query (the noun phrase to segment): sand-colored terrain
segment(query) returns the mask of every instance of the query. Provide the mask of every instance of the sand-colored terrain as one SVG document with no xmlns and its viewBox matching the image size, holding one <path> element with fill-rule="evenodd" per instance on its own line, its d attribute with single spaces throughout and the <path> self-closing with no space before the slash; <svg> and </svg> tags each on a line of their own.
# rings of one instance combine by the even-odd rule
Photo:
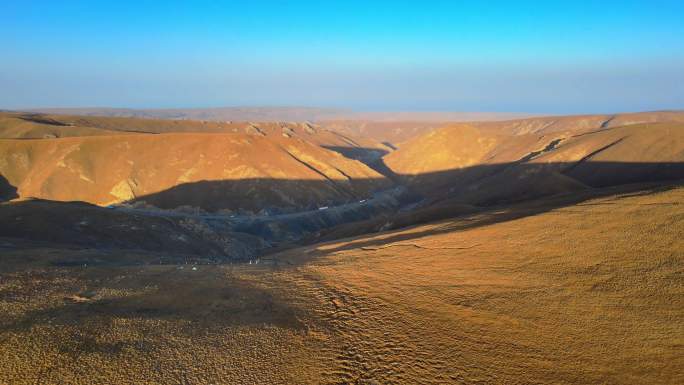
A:
<svg viewBox="0 0 684 385">
<path fill-rule="evenodd" d="M 39 138 L 45 135 L 74 136 L 78 133 L 73 128 L 57 130 L 53 127 L 43 127 L 27 130 L 26 121 L 42 120 L 47 124 L 53 124 L 118 131 L 163 133 L 178 132 L 253 132 L 255 127 L 267 134 L 295 133 L 301 129 L 306 130 L 310 140 L 316 140 L 331 146 L 346 140 L 335 136 L 343 136 L 364 147 L 386 149 L 379 143 L 385 143 L 393 147 L 399 147 L 406 141 L 455 122 L 465 122 L 491 132 L 516 135 L 528 133 L 542 134 L 557 133 L 570 134 L 639 123 L 684 122 L 684 111 L 662 111 L 610 114 L 555 116 L 535 116 L 528 114 L 502 113 L 397 112 L 391 113 L 369 113 L 322 109 L 292 108 L 216 108 L 218 109 L 158 110 L 97 109 L 43 109 L 38 111 L 43 113 L 0 113 L 0 136 L 4 138 L 18 137 Z M 309 137 L 313 128 L 320 136 Z M 82 129 L 81 134 L 94 134 Z M 13 126 L 24 126 L 15 130 Z"/>
<path fill-rule="evenodd" d="M 105 205 L 141 199 L 159 207 L 170 208 L 187 205 L 213 210 L 242 208 L 257 211 L 268 206 L 295 207 L 359 199 L 387 183 L 384 177 L 360 162 L 300 139 L 241 134 L 174 133 L 176 134 L 95 136 L 53 139 L 15 140 L 0 140 L 0 172 L 17 190 L 18 197 L 32 197 L 63 201 L 76 200 Z"/>
<path fill-rule="evenodd" d="M 88 251 L 30 248 L 3 251 L 0 287 L 0 383 L 216 383 L 235 384 L 280 383 L 490 383 L 513 384 L 544 383 L 681 383 L 684 379 L 682 347 L 684 331 L 684 258 L 684 188 L 676 186 L 626 193 L 616 189 L 602 197 L 567 206 L 550 206 L 547 212 L 491 223 L 501 213 L 489 212 L 398 231 L 296 249 L 262 260 L 260 265 L 182 266 L 55 267 L 50 262 L 65 255 L 85 257 Z M 524 204 L 508 210 L 525 210 Z M 135 256 L 120 256 L 124 262 Z"/>
<path fill-rule="evenodd" d="M 384 176 L 366 166 L 393 149 L 374 140 L 331 131 L 311 123 L 279 122 L 261 123 L 200 121 L 20 113 L 0 112 L 0 176 L 8 186 L 0 186 L 0 197 L 12 194 L 19 198 L 31 197 L 64 201 L 77 200 L 104 205 L 136 200 L 164 207 L 191 206 L 209 210 L 238 209 L 257 211 L 271 207 L 290 209 L 330 204 L 366 196 L 373 190 L 386 187 L 388 183 Z"/>
<path fill-rule="evenodd" d="M 357 137 L 366 137 L 401 148 L 405 143 L 439 128 L 451 125 L 455 122 L 464 123 L 489 133 L 509 136 L 527 134 L 569 136 L 596 130 L 643 123 L 673 122 L 684 123 L 684 111 L 657 111 L 653 112 L 589 115 L 524 117 L 513 114 L 441 114 L 403 114 L 399 113 L 382 118 L 371 114 L 365 119 L 327 120 L 320 122 L 322 126 L 333 131 Z"/>
<path fill-rule="evenodd" d="M 392 149 L 366 135 L 357 135 L 353 133 L 328 129 L 309 122 L 260 122 L 238 121 L 174 120 L 128 117 L 115 117 L 26 113 L 0 112 L 0 139 L 41 139 L 82 136 L 156 133 L 226 133 L 247 134 L 268 137 L 298 138 L 323 147 L 344 149 L 349 148 L 361 148 L 379 151 L 383 154 Z"/>
<path fill-rule="evenodd" d="M 364 120 L 332 120 L 319 123 L 327 129 L 337 132 L 344 133 L 351 136 L 371 138 L 379 142 L 386 143 L 396 148 L 400 146 L 405 142 L 412 138 L 425 134 L 433 130 L 444 126 L 449 123 L 445 121 L 386 121 Z"/>
<path fill-rule="evenodd" d="M 681 171 L 678 165 L 683 159 L 684 114 L 677 112 L 535 118 L 498 122 L 453 124 L 419 135 L 434 126 L 409 122 L 379 122 L 353 129 L 344 125 L 323 127 L 308 123 L 241 123 L 84 116 L 1 113 L 0 130 L 5 139 L 0 139 L 0 173 L 10 186 L 2 191 L 14 188 L 19 198 L 33 197 L 64 201 L 77 200 L 104 205 L 129 201 L 142 201 L 164 208 L 191 206 L 211 210 L 225 209 L 258 211 L 266 207 L 297 208 L 326 205 L 367 197 L 371 191 L 389 187 L 394 182 L 406 183 L 420 193 L 435 199 L 458 199 L 461 203 L 481 204 L 534 197 L 583 189 L 590 186 L 674 179 Z M 392 144 L 380 144 L 382 134 L 409 139 L 395 152 Z"/>
<path fill-rule="evenodd" d="M 26 139 L 53 138 L 79 136 L 110 135 L 116 135 L 123 132 L 83 124 L 79 125 L 63 119 L 45 115 L 16 113 L 0 112 L 0 139 Z"/>
<path fill-rule="evenodd" d="M 684 125 L 680 112 L 519 119 L 515 121 L 456 123 L 429 131 L 426 125 L 379 123 L 367 126 L 302 123 L 215 122 L 9 113 L 0 114 L 0 325 L 0 384 L 46 383 L 91 384 L 428 384 L 633 383 L 676 384 L 684 382 Z M 379 143 L 392 135 L 406 139 L 400 146 Z"/>
<path fill-rule="evenodd" d="M 448 126 L 413 139 L 397 150 L 384 157 L 384 162 L 395 173 L 402 176 L 405 182 L 429 196 L 465 203 L 480 205 L 533 198 L 546 195 L 584 190 L 588 188 L 649 181 L 681 179 L 684 175 L 684 123 L 652 123 L 621 126 L 586 132 L 579 128 L 569 134 L 565 132 L 505 134 L 466 123 Z"/>
</svg>

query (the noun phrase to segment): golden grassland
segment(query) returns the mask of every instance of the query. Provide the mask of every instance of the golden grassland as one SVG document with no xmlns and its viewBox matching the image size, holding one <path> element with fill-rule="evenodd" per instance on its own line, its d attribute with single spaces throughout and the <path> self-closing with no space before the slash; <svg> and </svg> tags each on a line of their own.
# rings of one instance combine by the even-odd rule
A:
<svg viewBox="0 0 684 385">
<path fill-rule="evenodd" d="M 48 262 L 71 252 L 64 250 L 3 251 L 0 275 L 0 383 L 184 383 L 189 384 L 212 383 L 357 383 L 361 384 L 420 383 L 684 383 L 684 187 L 651 192 L 615 194 L 513 220 L 479 226 L 466 226 L 477 217 L 464 217 L 403 230 L 289 250 L 257 265 L 184 266 L 54 267 Z"/>
</svg>

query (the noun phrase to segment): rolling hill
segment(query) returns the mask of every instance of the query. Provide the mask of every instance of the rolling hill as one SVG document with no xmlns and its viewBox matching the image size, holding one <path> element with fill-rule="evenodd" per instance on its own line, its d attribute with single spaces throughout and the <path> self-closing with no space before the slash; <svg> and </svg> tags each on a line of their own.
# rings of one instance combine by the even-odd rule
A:
<svg viewBox="0 0 684 385">
<path fill-rule="evenodd" d="M 551 194 L 572 192 L 586 188 L 684 178 L 684 123 L 647 123 L 612 127 L 608 126 L 595 130 L 584 124 L 562 126 L 552 129 L 513 131 L 508 127 L 467 124 L 452 125 L 413 139 L 383 159 L 387 166 L 413 188 L 434 199 L 450 199 L 456 202 L 483 205 L 528 199 Z"/>
<path fill-rule="evenodd" d="M 334 131 L 309 122 L 267 122 L 259 123 L 244 121 L 169 120 L 165 119 L 111 117 L 75 115 L 0 112 L 0 139 L 40 139 L 81 136 L 111 135 L 145 133 L 157 134 L 164 133 L 239 133 L 290 138 L 297 137 L 322 146 L 341 148 L 353 147 L 380 150 L 386 152 L 389 148 L 375 140 L 362 136 Z"/>
<path fill-rule="evenodd" d="M 681 383 L 682 286 L 684 166 L 684 124 L 679 113 L 537 118 L 512 121 L 456 123 L 421 134 L 419 128 L 393 132 L 408 139 L 395 150 L 378 142 L 393 123 L 363 132 L 374 138 L 358 138 L 353 126 L 335 128 L 309 123 L 236 123 L 5 113 L 0 128 L 0 277 L 0 382 L 15 383 L 389 383 Z M 98 207 L 114 203 L 128 203 L 114 208 Z"/>
<path fill-rule="evenodd" d="M 683 381 L 681 346 L 683 323 L 682 244 L 684 188 L 680 184 L 627 192 L 616 191 L 562 207 L 540 199 L 547 211 L 502 218 L 498 209 L 406 229 L 297 248 L 263 258 L 259 264 L 188 264 L 162 253 L 121 249 L 76 248 L 30 243 L 1 237 L 0 324 L 0 382 L 13 383 L 256 383 L 390 383 L 403 384 L 488 383 L 628 384 L 639 383 L 677 384 Z M 162 242 L 183 252 L 197 244 L 195 239 L 185 245 L 168 238 L 176 235 L 194 236 L 174 222 L 133 218 L 91 219 L 92 210 L 115 217 L 120 213 L 80 206 L 68 208 L 33 207 L 53 218 L 65 214 L 94 228 L 77 234 L 85 238 L 97 234 L 122 247 Z M 1 219 L 19 223 L 18 228 L 29 232 L 26 213 L 0 204 Z M 57 230 L 55 236 L 73 240 L 74 229 Z M 144 235 L 154 227 L 170 234 Z M 127 226 L 147 226 L 142 233 Z M 109 229 L 120 222 L 122 229 Z"/>
<path fill-rule="evenodd" d="M 396 147 L 400 147 L 409 140 L 426 134 L 434 130 L 457 122 L 465 123 L 490 132 L 505 135 L 518 135 L 527 133 L 542 134 L 558 133 L 568 135 L 631 124 L 666 122 L 684 122 L 684 111 L 656 111 L 650 112 L 592 115 L 520 117 L 512 120 L 517 114 L 486 114 L 482 113 L 462 114 L 405 114 L 393 114 L 394 118 L 388 117 L 384 119 L 380 117 L 352 120 L 328 120 L 320 122 L 322 126 L 331 130 L 358 137 L 367 137 Z"/>
<path fill-rule="evenodd" d="M 142 201 L 165 208 L 189 205 L 211 210 L 225 209 L 258 211 L 267 207 L 301 208 L 359 199 L 389 184 L 386 179 L 362 163 L 298 138 L 240 134 L 175 133 L 171 134 L 146 134 L 70 137 L 66 138 L 25 140 L 11 139 L 0 140 L 0 172 L 21 198 L 32 197 L 62 201 L 78 200 L 103 205 L 133 201 Z"/>
<path fill-rule="evenodd" d="M 0 139 L 35 139 L 42 138 L 46 139 L 51 138 L 79 136 L 114 135 L 121 133 L 117 130 L 111 130 L 86 124 L 75 124 L 72 120 L 59 117 L 56 118 L 48 115 L 20 113 L 0 112 Z"/>
</svg>

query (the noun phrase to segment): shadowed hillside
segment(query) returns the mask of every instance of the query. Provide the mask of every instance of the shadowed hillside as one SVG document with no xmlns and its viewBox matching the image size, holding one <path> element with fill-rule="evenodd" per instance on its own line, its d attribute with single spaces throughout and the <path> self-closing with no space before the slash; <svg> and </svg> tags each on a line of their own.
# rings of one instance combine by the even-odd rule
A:
<svg viewBox="0 0 684 385">
<path fill-rule="evenodd" d="M 264 207 L 275 206 L 296 208 L 311 205 L 344 201 L 368 195 L 373 190 L 387 187 L 390 183 L 376 172 L 361 163 L 297 138 L 271 137 L 242 134 L 162 134 L 158 135 L 126 135 L 85 137 L 39 140 L 0 140 L 0 151 L 4 154 L 0 167 L 0 172 L 18 189 L 18 196 L 67 201 L 78 200 L 105 205 L 132 200 L 137 197 L 152 194 L 186 183 L 204 181 L 253 181 L 253 183 L 241 183 L 239 189 L 192 191 L 192 196 L 175 200 L 179 206 L 195 200 L 203 201 L 208 208 L 248 209 L 257 211 Z M 290 184 L 289 180 L 322 181 L 318 184 Z"/>
<path fill-rule="evenodd" d="M 679 123 L 659 123 L 624 126 L 571 135 L 562 132 L 507 135 L 466 124 L 449 126 L 413 140 L 384 158 L 385 163 L 407 183 L 424 194 L 435 199 L 457 199 L 463 202 L 477 204 L 527 198 L 554 193 L 568 192 L 594 187 L 668 179 L 684 178 L 680 165 L 684 160 L 684 125 Z"/>
<path fill-rule="evenodd" d="M 12 186 L 7 180 L 7 179 L 0 175 L 0 201 L 10 200 L 18 197 L 16 187 Z"/>
<path fill-rule="evenodd" d="M 111 251 L 31 246 L 1 238 L 0 322 L 1 382 L 135 383 L 154 382 L 240 383 L 247 377 L 255 383 L 343 383 L 347 382 L 416 383 L 680 383 L 682 359 L 677 342 L 682 331 L 682 214 L 682 187 L 626 193 L 617 192 L 553 210 L 506 221 L 487 221 L 500 210 L 483 213 L 477 224 L 468 216 L 408 229 L 300 248 L 264 258 L 259 265 L 158 264 L 160 255 L 122 250 Z"/>
<path fill-rule="evenodd" d="M 683 326 L 681 270 L 683 266 L 683 188 L 615 194 L 504 222 L 480 220 L 476 225 L 470 215 L 403 230 L 321 244 L 283 254 L 282 259 L 307 262 L 296 279 L 298 292 L 313 292 L 323 302 L 332 302 L 328 315 L 343 336 L 327 378 L 342 381 L 349 378 L 390 383 L 652 383 L 675 384 L 684 379 L 680 369 L 684 363 L 678 344 Z"/>
<path fill-rule="evenodd" d="M 222 209 L 258 211 L 275 208 L 291 210 L 343 203 L 366 198 L 373 192 L 391 187 L 393 181 L 405 184 L 428 199 L 423 205 L 445 200 L 478 206 L 515 201 L 603 186 L 684 178 L 678 163 L 684 161 L 684 126 L 679 123 L 655 123 L 610 127 L 611 119 L 602 129 L 585 131 L 590 125 L 578 125 L 574 116 L 573 123 L 555 123 L 557 130 L 546 127 L 543 131 L 506 133 L 507 129 L 467 124 L 451 125 L 416 138 L 379 160 L 386 150 L 363 146 L 351 139 L 307 125 L 289 136 L 275 135 L 287 126 L 252 126 L 258 134 L 183 134 L 92 136 L 56 139 L 0 140 L 0 147 L 5 155 L 0 165 L 0 172 L 17 191 L 17 196 L 69 201 L 79 200 L 103 205 L 141 200 L 163 208 L 190 206 L 216 211 Z M 343 140 L 344 144 L 334 146 L 321 143 L 322 133 Z M 312 141 L 300 139 L 309 134 Z M 592 125 L 600 121 L 591 118 Z"/>
<path fill-rule="evenodd" d="M 475 123 L 452 125 L 411 140 L 391 153 L 339 134 L 318 142 L 317 126 L 304 124 L 291 133 L 280 125 L 250 125 L 250 132 L 89 135 L 65 138 L 0 140 L 0 190 L 9 201 L 0 204 L 0 350 L 0 382 L 235 383 L 356 383 L 679 383 L 681 360 L 676 338 L 681 334 L 682 200 L 684 177 L 684 124 L 654 123 L 611 127 L 611 121 L 591 120 L 591 124 L 557 123 L 547 126 L 486 127 Z M 67 201 L 74 199 L 126 203 L 108 208 L 83 203 L 25 199 L 32 194 Z M 43 115 L 39 124 L 68 128 L 50 121 Z"/>
<path fill-rule="evenodd" d="M 74 251 L 79 250 L 94 257 L 75 265 L 90 264 L 139 264 L 151 262 L 178 263 L 200 258 L 211 261 L 239 260 L 254 257 L 270 246 L 266 241 L 256 236 L 238 232 L 231 232 L 227 226 L 207 226 L 195 219 L 186 217 L 161 217 L 138 215 L 103 208 L 80 202 L 60 202 L 36 200 L 0 204 L 0 239 L 4 239 L 4 248 L 56 248 Z M 56 263 L 68 264 L 74 261 L 67 253 L 65 257 Z M 140 259 L 123 257 L 126 252 L 144 256 Z"/>
<path fill-rule="evenodd" d="M 182 184 L 163 191 L 137 197 L 124 206 L 111 209 L 83 204 L 46 201 L 17 201 L 0 206 L 0 216 L 4 218 L 0 227 L 0 235 L 49 243 L 70 244 L 109 249 L 123 248 L 176 253 L 181 252 L 197 257 L 208 256 L 225 260 L 238 259 L 264 252 L 271 246 L 293 246 L 403 228 L 450 218 L 469 218 L 462 229 L 517 219 L 542 213 L 608 195 L 638 191 L 658 191 L 664 186 L 684 183 L 684 162 L 658 163 L 589 162 L 582 168 L 591 175 L 612 175 L 613 170 L 620 170 L 625 179 L 606 179 L 599 185 L 592 186 L 567 177 L 574 182 L 563 185 L 554 184 L 558 178 L 533 164 L 514 164 L 470 167 L 466 169 L 425 174 L 418 176 L 427 180 L 458 180 L 464 175 L 494 175 L 503 170 L 533 177 L 519 179 L 517 183 L 472 196 L 462 195 L 439 199 L 425 199 L 404 189 L 387 190 L 368 199 L 350 195 L 351 191 L 324 180 L 292 180 L 246 179 L 230 181 L 204 181 Z M 320 210 L 308 193 L 326 191 L 332 188 L 341 195 L 340 202 L 323 201 L 331 206 Z M 303 207 L 296 209 L 276 205 L 283 191 L 298 191 Z M 574 164 L 548 164 L 553 169 L 571 169 Z M 272 202 L 271 206 L 254 206 L 255 201 Z M 230 211 L 221 210 L 228 204 L 236 205 L 237 209 Z M 154 241 L 159 237 L 171 237 L 173 242 Z M 253 189 L 251 200 L 240 195 Z M 370 179 L 361 182 L 372 184 L 380 180 Z M 185 248 L 172 246 L 179 241 Z M 207 214 L 204 210 L 219 211 Z"/>
</svg>

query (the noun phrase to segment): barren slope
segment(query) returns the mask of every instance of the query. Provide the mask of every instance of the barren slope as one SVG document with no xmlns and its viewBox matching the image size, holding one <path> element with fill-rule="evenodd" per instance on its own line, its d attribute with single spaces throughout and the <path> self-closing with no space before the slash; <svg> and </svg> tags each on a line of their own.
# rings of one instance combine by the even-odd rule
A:
<svg viewBox="0 0 684 385">
<path fill-rule="evenodd" d="M 684 122 L 684 111 L 654 111 L 652 112 L 622 113 L 618 114 L 588 115 L 555 116 L 541 117 L 503 121 L 491 121 L 473 122 L 472 124 L 482 129 L 504 134 L 512 134 L 517 135 L 529 133 L 542 134 L 556 133 L 566 136 L 603 129 L 642 123 L 657 123 L 661 122 L 678 123 Z"/>
<path fill-rule="evenodd" d="M 119 134 L 119 132 L 86 124 L 82 124 L 78 125 L 72 122 L 54 118 L 46 115 L 0 112 L 0 138 L 5 139 L 22 139 L 51 138 L 77 136 L 110 135 L 114 135 Z"/>
<path fill-rule="evenodd" d="M 388 143 L 395 147 L 400 147 L 409 140 L 427 134 L 433 130 L 450 125 L 455 122 L 466 123 L 491 134 L 516 135 L 531 133 L 543 135 L 551 134 L 568 135 L 631 124 L 667 122 L 684 122 L 684 111 L 657 111 L 653 112 L 627 113 L 619 114 L 533 117 L 511 120 L 504 114 L 471 114 L 453 115 L 446 114 L 440 119 L 429 119 L 419 120 L 420 114 L 416 114 L 415 119 L 400 119 L 403 115 L 398 112 L 393 120 L 390 115 L 383 119 L 371 120 L 332 120 L 320 122 L 323 127 L 338 132 L 358 137 L 367 137 L 383 143 Z"/>
<path fill-rule="evenodd" d="M 500 131 L 466 124 L 448 126 L 414 139 L 398 150 L 384 157 L 386 164 L 396 173 L 404 176 L 407 182 L 429 196 L 457 198 L 463 202 L 481 204 L 522 199 L 592 187 L 684 178 L 684 123 L 654 123 L 607 128 L 589 132 L 563 131 L 505 134 Z"/>
<path fill-rule="evenodd" d="M 684 381 L 681 347 L 684 288 L 681 275 L 684 264 L 684 244 L 680 235 L 684 229 L 684 189 L 649 194 L 627 194 L 598 199 L 522 219 L 480 227 L 476 226 L 482 214 L 392 233 L 317 246 L 309 251 L 319 257 L 302 270 L 317 280 L 302 278 L 302 285 L 318 287 L 321 301 L 332 301 L 336 308 L 329 316 L 343 336 L 331 382 L 371 380 L 383 383 L 673 383 Z M 291 253 L 294 259 L 302 252 Z"/>
<path fill-rule="evenodd" d="M 257 237 L 243 233 L 232 232 L 228 226 L 208 226 L 201 221 L 189 216 L 158 216 L 133 214 L 120 210 L 111 210 L 80 202 L 59 202 L 34 200 L 0 203 L 0 239 L 0 254 L 8 249 L 28 247 L 41 248 L 64 248 L 82 254 L 102 252 L 94 258 L 79 262 L 67 253 L 57 264 L 117 265 L 124 263 L 140 264 L 151 261 L 169 263 L 176 263 L 201 259 L 216 261 L 241 260 L 252 258 L 271 245 Z M 126 253 L 135 253 L 138 258 L 123 258 Z"/>
<path fill-rule="evenodd" d="M 311 384 L 365 383 L 424 384 L 467 383 L 515 384 L 548 383 L 680 384 L 684 381 L 682 346 L 684 311 L 682 273 L 684 266 L 684 189 L 679 188 L 614 195 L 510 221 L 487 222 L 488 212 L 410 229 L 293 250 L 277 256 L 278 265 L 186 266 L 50 266 L 63 258 L 91 258 L 96 251 L 9 248 L 2 251 L 0 296 L 0 382 L 21 383 L 228 383 Z M 120 257 L 130 261 L 134 256 L 120 252 Z"/>
<path fill-rule="evenodd" d="M 177 132 L 200 133 L 241 133 L 273 137 L 300 138 L 325 147 L 370 149 L 386 153 L 390 149 L 379 142 L 364 136 L 359 136 L 352 133 L 338 133 L 308 122 L 266 122 L 258 123 L 243 121 L 221 121 L 157 119 L 68 115 L 49 115 L 45 114 L 0 112 L 0 138 L 9 139 L 33 139 L 84 136 L 141 133 L 173 133 Z"/>
<path fill-rule="evenodd" d="M 161 207 L 191 205 L 213 210 L 225 208 L 259 210 L 268 206 L 299 207 L 345 201 L 367 196 L 372 189 L 386 187 L 387 180 L 363 164 L 300 139 L 241 134 L 160 134 L 156 135 L 125 135 L 26 140 L 0 140 L 0 173 L 17 189 L 19 197 L 36 197 L 60 201 L 79 200 L 103 205 L 133 200 L 143 200 Z"/>
<path fill-rule="evenodd" d="M 386 143 L 394 147 L 399 147 L 406 141 L 412 138 L 426 133 L 445 125 L 445 122 L 435 121 L 375 121 L 369 120 L 356 121 L 341 120 L 337 121 L 324 121 L 320 123 L 323 127 L 332 131 L 346 134 L 355 137 L 363 137 L 370 138 L 382 143 Z"/>
</svg>

